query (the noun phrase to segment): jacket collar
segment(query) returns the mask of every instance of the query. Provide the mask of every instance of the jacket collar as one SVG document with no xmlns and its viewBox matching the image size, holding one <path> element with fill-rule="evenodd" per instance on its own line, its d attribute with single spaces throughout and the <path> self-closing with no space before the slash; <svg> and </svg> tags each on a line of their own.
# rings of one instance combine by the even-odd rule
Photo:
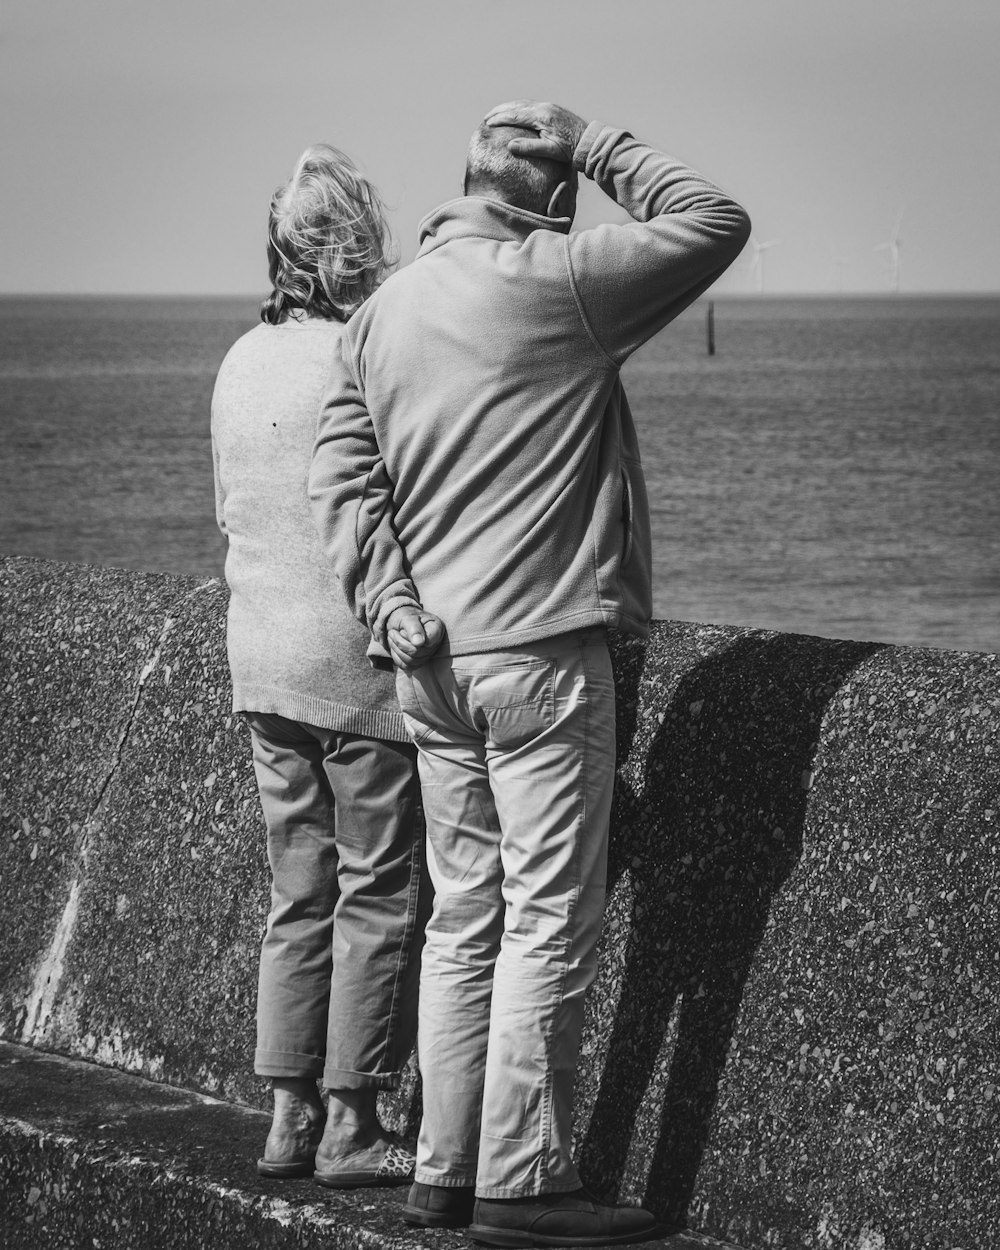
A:
<svg viewBox="0 0 1000 1250">
<path fill-rule="evenodd" d="M 570 231 L 572 222 L 568 217 L 550 218 L 486 197 L 468 196 L 455 199 L 445 203 L 426 216 L 420 223 L 418 255 L 423 255 L 441 245 L 458 238 L 487 238 L 503 241 L 523 242 L 535 230 L 546 230 L 566 234 Z"/>
</svg>

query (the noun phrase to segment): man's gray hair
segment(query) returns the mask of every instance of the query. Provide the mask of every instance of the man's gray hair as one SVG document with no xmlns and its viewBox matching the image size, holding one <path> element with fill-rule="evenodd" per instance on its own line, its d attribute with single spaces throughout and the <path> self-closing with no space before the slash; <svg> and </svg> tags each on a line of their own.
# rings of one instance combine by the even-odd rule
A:
<svg viewBox="0 0 1000 1250">
<path fill-rule="evenodd" d="M 563 181 L 575 182 L 575 172 L 570 164 L 543 158 L 527 158 L 513 155 L 507 146 L 510 139 L 518 137 L 524 138 L 528 132 L 516 127 L 490 127 L 483 124 L 473 133 L 469 146 L 464 187 L 465 195 L 490 194 L 514 206 L 542 215 L 546 215 L 552 195 Z"/>
</svg>

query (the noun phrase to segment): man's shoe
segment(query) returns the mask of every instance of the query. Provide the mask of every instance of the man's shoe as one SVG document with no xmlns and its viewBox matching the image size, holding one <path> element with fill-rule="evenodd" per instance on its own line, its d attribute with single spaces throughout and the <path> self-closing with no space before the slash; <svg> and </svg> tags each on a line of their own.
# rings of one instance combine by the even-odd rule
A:
<svg viewBox="0 0 1000 1250">
<path fill-rule="evenodd" d="M 430 1228 L 450 1228 L 465 1227 L 471 1223 L 476 1194 L 472 1186 L 450 1187 L 414 1182 L 409 1191 L 407 1202 L 403 1208 L 403 1219 L 407 1224 Z"/>
<path fill-rule="evenodd" d="M 656 1227 L 654 1215 L 642 1208 L 609 1206 L 596 1201 L 584 1188 L 566 1193 L 543 1195 L 518 1199 L 477 1199 L 469 1236 L 478 1242 L 498 1247 L 593 1246 L 620 1244 L 641 1239 Z"/>
</svg>

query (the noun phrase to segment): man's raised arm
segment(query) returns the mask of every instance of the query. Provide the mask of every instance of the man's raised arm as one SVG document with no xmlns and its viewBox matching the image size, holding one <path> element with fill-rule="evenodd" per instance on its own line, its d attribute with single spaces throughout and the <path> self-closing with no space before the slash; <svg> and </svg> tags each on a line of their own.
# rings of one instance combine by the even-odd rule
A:
<svg viewBox="0 0 1000 1250">
<path fill-rule="evenodd" d="M 608 224 L 571 234 L 567 240 L 569 262 L 580 306 L 598 343 L 618 365 L 712 285 L 738 256 L 750 235 L 750 220 L 744 209 L 710 181 L 680 162 L 635 139 L 629 132 L 586 121 L 559 105 L 519 100 L 491 111 L 487 124 L 519 126 L 535 133 L 509 141 L 512 153 L 564 161 L 593 181 L 634 219 L 630 224 Z"/>
</svg>

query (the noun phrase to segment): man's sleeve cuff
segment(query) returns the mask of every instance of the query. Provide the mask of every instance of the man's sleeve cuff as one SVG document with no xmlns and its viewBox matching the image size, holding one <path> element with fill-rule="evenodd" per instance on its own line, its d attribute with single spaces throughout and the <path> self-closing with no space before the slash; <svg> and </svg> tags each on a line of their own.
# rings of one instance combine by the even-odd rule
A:
<svg viewBox="0 0 1000 1250">
<path fill-rule="evenodd" d="M 592 148 L 599 138 L 608 128 L 603 123 L 596 121 L 591 121 L 587 126 L 574 151 L 572 161 L 574 168 L 586 175 L 587 160 Z"/>
</svg>

